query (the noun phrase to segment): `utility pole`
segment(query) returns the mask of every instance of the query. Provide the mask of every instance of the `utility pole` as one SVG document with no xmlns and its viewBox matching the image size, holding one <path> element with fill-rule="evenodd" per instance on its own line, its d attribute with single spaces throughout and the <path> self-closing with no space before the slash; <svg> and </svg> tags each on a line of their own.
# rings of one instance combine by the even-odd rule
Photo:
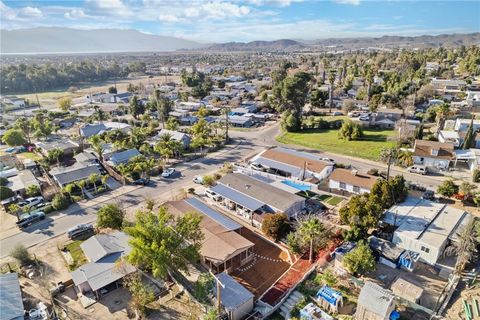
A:
<svg viewBox="0 0 480 320">
<path fill-rule="evenodd" d="M 227 144 L 229 140 L 229 136 L 228 132 L 229 128 L 229 114 L 230 110 L 229 107 L 226 107 L 225 110 L 225 144 Z"/>
</svg>

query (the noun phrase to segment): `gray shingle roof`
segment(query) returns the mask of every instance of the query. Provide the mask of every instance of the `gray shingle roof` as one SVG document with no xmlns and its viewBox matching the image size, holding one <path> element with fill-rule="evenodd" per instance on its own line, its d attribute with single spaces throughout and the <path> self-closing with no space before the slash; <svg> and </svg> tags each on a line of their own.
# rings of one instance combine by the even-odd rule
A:
<svg viewBox="0 0 480 320">
<path fill-rule="evenodd" d="M 223 306 L 227 309 L 231 310 L 235 310 L 249 300 L 255 296 L 230 276 L 224 272 L 217 275 L 217 277 L 223 286 L 221 290 L 221 302 Z M 214 289 L 216 295 L 216 286 Z"/>
<path fill-rule="evenodd" d="M 20 286 L 17 273 L 8 273 L 0 275 L 0 320 L 17 320 L 24 319 L 24 308 Z"/>
<path fill-rule="evenodd" d="M 86 166 L 82 164 L 78 164 L 70 167 L 64 168 L 53 169 L 49 172 L 59 184 L 64 185 L 81 180 L 88 178 L 92 174 L 100 174 L 100 170 L 98 168 L 96 164 Z"/>
<path fill-rule="evenodd" d="M 141 154 L 140 153 L 137 149 L 131 149 L 119 152 L 118 152 L 111 155 L 109 161 L 116 165 L 123 163 L 127 163 L 132 157 L 134 157 Z"/>
<path fill-rule="evenodd" d="M 99 124 L 88 124 L 81 128 L 80 131 L 83 136 L 88 138 L 89 137 L 100 133 L 101 132 L 106 130 L 107 129 L 105 125 L 101 123 Z"/>
<path fill-rule="evenodd" d="M 125 263 L 122 267 L 117 266 L 117 261 L 128 254 L 132 250 L 128 243 L 128 236 L 119 230 L 110 234 L 103 234 L 92 237 L 83 243 L 81 247 L 87 257 L 91 262 L 83 265 L 71 273 L 73 282 L 77 285 L 87 282 L 92 290 L 95 291 L 122 278 L 126 275 L 135 271 L 135 267 Z"/>
<path fill-rule="evenodd" d="M 261 181 L 239 173 L 230 173 L 219 180 L 218 183 L 256 200 L 258 202 L 266 204 L 276 210 L 285 211 L 289 209 L 293 204 L 305 200 L 302 197 L 277 188 Z"/>
</svg>

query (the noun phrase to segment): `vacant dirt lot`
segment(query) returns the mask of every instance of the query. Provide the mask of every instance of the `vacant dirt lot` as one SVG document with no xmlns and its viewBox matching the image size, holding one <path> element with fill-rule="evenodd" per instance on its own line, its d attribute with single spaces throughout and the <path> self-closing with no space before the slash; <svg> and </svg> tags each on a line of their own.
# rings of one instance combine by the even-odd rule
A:
<svg viewBox="0 0 480 320">
<path fill-rule="evenodd" d="M 254 249 L 255 259 L 241 269 L 245 271 L 235 270 L 231 275 L 258 298 L 290 267 L 290 263 L 288 261 L 288 255 L 278 247 L 264 239 L 247 228 L 243 228 L 241 235 L 255 244 Z"/>
</svg>

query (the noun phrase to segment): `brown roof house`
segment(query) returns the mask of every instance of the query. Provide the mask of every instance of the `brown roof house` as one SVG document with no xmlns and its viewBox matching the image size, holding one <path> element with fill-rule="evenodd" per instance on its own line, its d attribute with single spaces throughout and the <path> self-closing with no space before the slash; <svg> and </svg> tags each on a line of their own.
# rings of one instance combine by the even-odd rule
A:
<svg viewBox="0 0 480 320">
<path fill-rule="evenodd" d="M 352 194 L 356 194 L 369 193 L 371 189 L 375 183 L 377 181 L 378 177 L 371 175 L 365 174 L 361 174 L 356 170 L 350 170 L 338 168 L 334 170 L 330 176 L 329 181 L 329 187 L 330 191 L 334 190 L 339 191 L 343 193 L 347 192 Z"/>
<path fill-rule="evenodd" d="M 268 172 L 287 177 L 296 178 L 302 180 L 306 180 L 314 178 L 320 180 L 327 179 L 333 169 L 333 163 L 328 161 L 321 160 L 318 156 L 308 153 L 296 150 L 279 147 L 275 147 L 264 151 L 251 159 L 250 163 L 259 164 L 268 170 Z"/>
<path fill-rule="evenodd" d="M 171 214 L 178 217 L 188 212 L 196 212 L 202 214 L 202 220 L 200 224 L 204 237 L 200 251 L 201 261 L 206 267 L 217 273 L 226 271 L 229 272 L 247 263 L 252 260 L 254 243 L 248 240 L 241 235 L 242 225 L 227 217 L 202 202 L 196 198 L 189 198 L 184 200 L 168 202 L 165 204 Z"/>
<path fill-rule="evenodd" d="M 415 140 L 413 159 L 414 163 L 417 164 L 426 166 L 429 169 L 434 171 L 439 170 L 447 169 L 454 158 L 454 143 L 445 143 L 433 141 L 419 140 Z"/>
</svg>

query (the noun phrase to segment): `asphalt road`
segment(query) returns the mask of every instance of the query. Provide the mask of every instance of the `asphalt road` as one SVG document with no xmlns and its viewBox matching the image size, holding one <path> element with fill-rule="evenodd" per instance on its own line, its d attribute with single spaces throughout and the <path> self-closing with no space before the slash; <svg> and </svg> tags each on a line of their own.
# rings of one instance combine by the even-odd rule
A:
<svg viewBox="0 0 480 320">
<path fill-rule="evenodd" d="M 27 228 L 22 231 L 13 228 L 0 234 L 0 259 L 8 256 L 11 250 L 15 245 L 20 244 L 30 247 L 65 233 L 68 229 L 80 223 L 88 223 L 96 220 L 96 213 L 105 203 L 118 202 L 125 208 L 130 208 L 138 205 L 146 198 L 151 198 L 161 202 L 172 198 L 179 190 L 193 185 L 192 179 L 198 175 L 210 174 L 216 171 L 226 162 L 238 162 L 270 146 L 279 145 L 275 138 L 280 128 L 276 125 L 266 129 L 251 131 L 231 131 L 230 135 L 233 139 L 232 143 L 225 148 L 204 158 L 176 166 L 176 173 L 170 178 L 153 178 L 151 186 L 131 188 L 127 193 L 119 194 L 123 188 L 97 198 L 72 205 L 67 210 L 50 215 L 46 219 Z M 386 166 L 370 161 L 295 147 L 298 149 L 316 153 L 333 159 L 339 163 L 351 164 L 354 168 L 365 172 L 373 167 L 384 171 Z M 392 175 L 403 174 L 406 179 L 433 189 L 441 183 L 441 179 L 437 177 L 424 176 L 406 173 L 400 169 L 392 169 Z"/>
</svg>

